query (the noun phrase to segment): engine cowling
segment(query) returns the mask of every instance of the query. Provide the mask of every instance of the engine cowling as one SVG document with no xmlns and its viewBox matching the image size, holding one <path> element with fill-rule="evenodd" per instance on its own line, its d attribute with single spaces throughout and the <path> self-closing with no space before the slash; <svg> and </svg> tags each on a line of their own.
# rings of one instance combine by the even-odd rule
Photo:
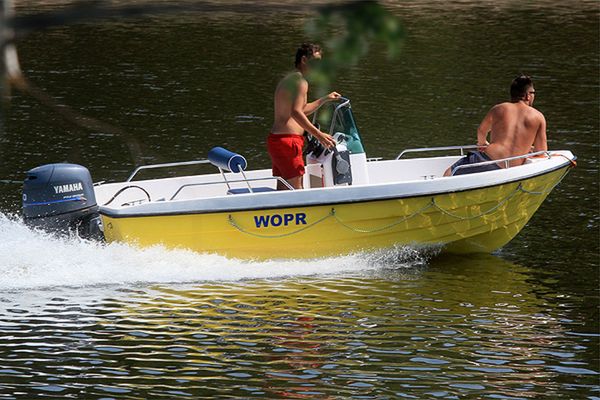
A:
<svg viewBox="0 0 600 400">
<path fill-rule="evenodd" d="M 75 164 L 58 163 L 40 166 L 29 170 L 23 185 L 23 197 L 22 210 L 25 223 L 30 226 L 54 232 L 74 232 L 83 238 L 98 239 L 103 237 L 101 220 L 98 212 L 99 208 L 96 202 L 91 175 L 85 167 Z"/>
</svg>

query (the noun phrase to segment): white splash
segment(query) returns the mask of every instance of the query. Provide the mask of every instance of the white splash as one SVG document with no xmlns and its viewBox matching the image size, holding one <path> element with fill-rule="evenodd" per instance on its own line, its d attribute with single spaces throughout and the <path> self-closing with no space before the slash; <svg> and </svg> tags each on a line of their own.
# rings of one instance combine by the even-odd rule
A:
<svg viewBox="0 0 600 400">
<path fill-rule="evenodd" d="M 42 232 L 29 229 L 18 218 L 0 213 L 0 289 L 35 288 L 57 286 L 83 286 L 107 284 L 212 281 L 254 279 L 364 271 L 403 263 L 411 265 L 423 263 L 428 257 L 412 249 L 396 249 L 391 252 L 392 256 L 382 256 L 382 252 L 369 255 L 353 255 L 315 260 L 280 260 L 252 262 L 183 250 L 169 250 L 159 246 L 141 248 L 119 243 L 104 244 L 75 238 L 58 237 Z"/>
</svg>

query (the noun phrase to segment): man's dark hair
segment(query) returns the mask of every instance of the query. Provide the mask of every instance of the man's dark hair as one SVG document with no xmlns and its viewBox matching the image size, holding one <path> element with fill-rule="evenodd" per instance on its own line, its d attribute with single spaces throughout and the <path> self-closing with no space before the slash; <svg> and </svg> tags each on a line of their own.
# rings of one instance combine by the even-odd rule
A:
<svg viewBox="0 0 600 400">
<path fill-rule="evenodd" d="M 513 80 L 510 87 L 510 91 L 511 99 L 514 101 L 522 99 L 526 96 L 528 90 L 533 87 L 533 82 L 530 76 L 524 75 L 520 75 Z"/>
<path fill-rule="evenodd" d="M 297 68 L 300 66 L 303 55 L 308 59 L 313 58 L 315 54 L 321 52 L 321 48 L 319 45 L 311 43 L 303 43 L 297 50 L 295 57 L 295 67 Z"/>
</svg>

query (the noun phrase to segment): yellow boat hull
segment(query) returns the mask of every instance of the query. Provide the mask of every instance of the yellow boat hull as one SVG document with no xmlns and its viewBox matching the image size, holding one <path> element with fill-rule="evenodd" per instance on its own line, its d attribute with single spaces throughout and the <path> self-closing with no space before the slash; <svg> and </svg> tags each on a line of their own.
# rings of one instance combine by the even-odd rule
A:
<svg viewBox="0 0 600 400">
<path fill-rule="evenodd" d="M 516 236 L 536 211 L 550 192 L 568 171 L 567 167 L 521 181 L 490 187 L 436 195 L 340 204 L 335 204 L 279 209 L 190 214 L 123 217 L 102 216 L 106 240 L 132 243 L 141 246 L 163 245 L 168 248 L 183 248 L 205 253 L 213 253 L 245 259 L 312 258 L 383 249 L 401 245 L 443 245 L 445 250 L 451 252 L 491 252 L 503 246 Z"/>
</svg>

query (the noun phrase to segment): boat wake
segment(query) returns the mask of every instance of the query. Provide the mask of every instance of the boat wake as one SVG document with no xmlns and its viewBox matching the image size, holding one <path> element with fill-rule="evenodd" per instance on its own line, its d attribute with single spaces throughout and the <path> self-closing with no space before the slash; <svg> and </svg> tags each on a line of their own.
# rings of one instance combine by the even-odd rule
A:
<svg viewBox="0 0 600 400">
<path fill-rule="evenodd" d="M 292 260 L 246 261 L 209 254 L 201 254 L 184 250 L 170 250 L 160 246 L 143 248 L 117 243 L 106 244 L 84 240 L 76 237 L 60 237 L 31 229 L 24 225 L 18 217 L 0 213 L 0 289 L 38 288 L 60 286 L 82 286 L 133 283 L 178 283 L 202 281 L 229 281 L 358 272 L 386 268 L 402 268 L 425 264 L 436 253 L 435 249 L 417 249 L 404 247 L 366 254 L 359 254 L 315 260 Z"/>
</svg>

